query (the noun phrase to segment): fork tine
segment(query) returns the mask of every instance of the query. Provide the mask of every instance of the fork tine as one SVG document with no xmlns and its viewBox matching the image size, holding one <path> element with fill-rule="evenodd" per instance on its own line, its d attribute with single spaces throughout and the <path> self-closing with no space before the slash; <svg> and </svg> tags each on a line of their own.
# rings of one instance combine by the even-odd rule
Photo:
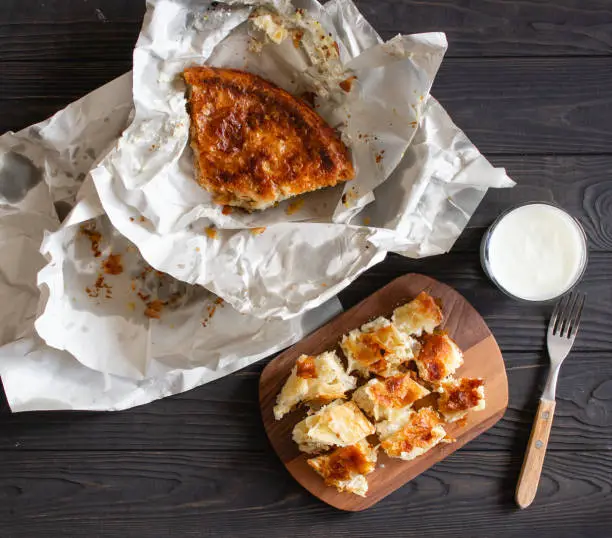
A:
<svg viewBox="0 0 612 538">
<path fill-rule="evenodd" d="M 559 331 L 559 335 L 562 337 L 569 338 L 569 334 L 570 324 L 572 318 L 572 314 L 579 296 L 576 292 L 570 292 L 568 300 L 565 310 L 562 314 L 561 325 Z"/>
<path fill-rule="evenodd" d="M 560 335 L 565 317 L 567 309 L 570 299 L 570 294 L 565 294 L 561 299 L 559 305 L 559 310 L 557 319 L 554 328 L 553 334 Z"/>
<path fill-rule="evenodd" d="M 560 310 L 560 306 L 562 302 L 563 298 L 557 302 L 555 306 L 551 317 L 549 323 L 549 331 L 554 334 L 555 324 L 557 323 L 557 319 L 559 315 Z"/>
<path fill-rule="evenodd" d="M 577 303 L 577 307 L 574 312 L 572 317 L 571 324 L 570 328 L 568 332 L 568 337 L 573 338 L 576 336 L 580 322 L 583 309 L 586 299 L 586 294 L 579 294 L 579 300 Z"/>
<path fill-rule="evenodd" d="M 553 334 L 557 334 L 559 330 L 560 325 L 567 300 L 567 295 L 564 295 L 559 301 L 556 306 L 555 311 L 554 324 L 551 320 L 551 327 Z"/>
</svg>

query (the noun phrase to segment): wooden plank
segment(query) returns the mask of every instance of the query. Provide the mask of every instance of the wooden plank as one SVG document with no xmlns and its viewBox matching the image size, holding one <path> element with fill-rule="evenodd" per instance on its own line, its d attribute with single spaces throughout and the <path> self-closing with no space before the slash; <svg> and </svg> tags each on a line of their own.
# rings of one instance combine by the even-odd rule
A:
<svg viewBox="0 0 612 538">
<path fill-rule="evenodd" d="M 398 33 L 437 31 L 446 31 L 449 42 L 449 56 L 469 56 L 482 57 L 493 56 L 572 55 L 609 55 L 612 51 L 612 39 L 609 28 L 612 21 L 612 6 L 604 0 L 597 1 L 565 0 L 554 2 L 542 2 L 530 0 L 519 2 L 508 2 L 504 0 L 473 1 L 465 0 L 439 0 L 435 2 L 426 2 L 410 0 L 355 0 L 364 15 L 386 39 Z"/>
<path fill-rule="evenodd" d="M 87 20 L 73 20 L 69 22 L 58 20 L 47 22 L 9 23 L 2 13 L 3 2 L 0 6 L 0 43 L 3 61 L 39 61 L 39 60 L 64 62 L 101 60 L 130 61 L 141 27 L 141 18 L 130 21 L 102 21 L 97 18 L 97 11 L 91 8 Z M 144 13 L 144 2 L 126 2 L 126 5 L 132 5 Z M 75 4 L 64 3 L 69 9 Z"/>
<path fill-rule="evenodd" d="M 570 58 L 452 59 L 443 62 L 432 91 L 453 118 L 483 153 L 517 154 L 609 153 L 612 141 L 612 127 L 605 112 L 612 106 L 612 57 L 598 58 L 591 57 L 578 60 Z"/>
<path fill-rule="evenodd" d="M 67 412 L 27 413 L 0 416 L 2 431 L 0 438 L 0 451 L 61 450 L 215 450 L 272 452 L 264 431 L 258 404 L 258 388 L 259 376 L 266 360 L 245 370 L 188 392 L 124 412 L 110 413 L 81 413 Z M 553 451 L 576 450 L 582 451 L 612 449 L 612 430 L 609 426 L 612 413 L 612 361 L 606 352 L 574 352 L 564 363 L 559 380 L 557 409 L 549 449 Z M 510 392 L 510 403 L 504 418 L 493 428 L 467 445 L 462 451 L 495 450 L 511 450 L 519 454 L 526 445 L 538 400 L 546 378 L 548 358 L 542 349 L 534 353 L 504 352 Z"/>
<path fill-rule="evenodd" d="M 119 22 L 140 23 L 145 11 L 145 2 L 126 2 L 122 0 L 43 0 L 3 0 L 0 9 L 0 19 L 15 26 L 26 25 L 36 26 L 47 23 L 53 24 L 62 23 L 72 23 L 76 25 L 84 23 L 99 23 L 103 25 L 109 25 Z M 100 52 L 105 50 L 98 45 L 96 49 Z"/>
<path fill-rule="evenodd" d="M 455 120 L 483 153 L 516 154 L 612 154 L 612 124 L 604 112 L 612 107 L 612 56 L 576 60 L 571 58 L 451 59 L 443 63 L 433 91 Z M 126 71 L 130 68 L 130 60 L 82 61 L 78 63 L 43 61 L 21 62 L 0 62 L 0 131 L 19 129 L 43 119 L 79 97 Z"/>
<path fill-rule="evenodd" d="M 81 62 L 48 62 L 44 61 L 22 62 L 0 62 L 0 69 L 3 74 L 3 79 L 0 84 L 2 102 L 5 107 L 7 102 L 35 102 L 49 98 L 64 103 L 64 106 L 117 77 L 123 74 L 131 69 L 131 59 L 123 60 L 105 60 Z"/>
<path fill-rule="evenodd" d="M 482 318 L 457 291 L 426 276 L 417 274 L 408 274 L 397 279 L 282 353 L 268 364 L 261 375 L 259 397 L 264 425 L 272 446 L 291 474 L 314 495 L 331 505 L 343 510 L 358 511 L 368 508 L 407 482 L 493 426 L 504 415 L 508 402 L 508 383 L 503 359 L 496 342 Z M 409 462 L 389 458 L 380 450 L 376 470 L 368 477 L 369 489 L 366 498 L 337 492 L 334 488 L 327 487 L 306 463 L 308 456 L 300 452 L 292 439 L 291 433 L 296 423 L 304 418 L 304 413 L 293 413 L 279 421 L 274 419 L 273 409 L 277 396 L 300 355 L 316 355 L 336 348 L 343 335 L 380 316 L 390 317 L 396 307 L 413 299 L 424 290 L 441 301 L 444 317 L 442 326 L 464 351 L 465 362 L 455 375 L 485 379 L 486 409 L 468 414 L 465 423 L 446 424 L 444 428 L 449 436 L 457 441 L 438 445 L 421 457 Z"/>
<path fill-rule="evenodd" d="M 420 2 L 412 0 L 357 0 L 357 4 L 367 18 L 386 40 L 398 33 L 413 33 L 431 31 L 446 31 L 450 45 L 448 56 L 468 56 L 611 55 L 612 43 L 609 27 L 612 22 L 612 9 L 606 0 L 561 0 L 557 2 L 525 1 L 513 4 L 503 0 L 441 0 L 434 2 Z M 4 0 L 0 4 L 0 49 L 5 60 L 27 60 L 124 59 L 130 56 L 139 31 L 145 7 L 144 2 L 127 2 L 120 0 L 98 0 L 94 2 L 68 2 L 60 0 Z"/>
<path fill-rule="evenodd" d="M 0 507 L 2 535 L 13 538 L 37 536 L 106 537 L 206 536 L 225 537 L 330 537 L 404 536 L 418 527 L 418 536 L 437 538 L 468 536 L 538 536 L 542 538 L 574 538 L 578 536 L 608 536 L 612 518 L 609 492 L 612 487 L 612 453 L 575 452 L 549 453 L 546 459 L 539 493 L 531 510 L 518 511 L 514 508 L 512 496 L 521 461 L 519 454 L 458 452 L 417 478 L 371 509 L 348 516 L 318 501 L 297 484 L 272 454 L 232 453 L 219 450 L 167 452 L 33 452 L 25 454 L 4 454 L 0 464 L 2 500 Z"/>
</svg>

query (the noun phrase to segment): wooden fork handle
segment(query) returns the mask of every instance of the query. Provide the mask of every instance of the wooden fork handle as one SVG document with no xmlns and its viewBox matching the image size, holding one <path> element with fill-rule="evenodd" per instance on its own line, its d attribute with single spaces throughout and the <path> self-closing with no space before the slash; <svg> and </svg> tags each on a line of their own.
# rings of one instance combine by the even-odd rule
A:
<svg viewBox="0 0 612 538">
<path fill-rule="evenodd" d="M 529 506 L 535 498 L 546 452 L 550 432 L 552 426 L 555 404 L 555 400 L 540 400 L 535 419 L 532 428 L 526 452 L 521 470 L 515 495 L 515 499 L 518 506 L 523 509 Z"/>
</svg>

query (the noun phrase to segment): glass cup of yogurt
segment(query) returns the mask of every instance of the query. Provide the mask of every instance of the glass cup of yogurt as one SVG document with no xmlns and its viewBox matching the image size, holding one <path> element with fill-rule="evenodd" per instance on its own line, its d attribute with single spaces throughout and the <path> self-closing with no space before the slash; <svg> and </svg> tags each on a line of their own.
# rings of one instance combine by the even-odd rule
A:
<svg viewBox="0 0 612 538">
<path fill-rule="evenodd" d="M 557 205 L 546 202 L 530 202 L 510 209 L 501 214 L 485 233 L 481 243 L 481 262 L 484 270 L 491 280 L 505 293 L 513 298 L 525 301 L 536 302 L 552 301 L 562 296 L 578 283 L 584 274 L 588 259 L 586 234 L 578 221 Z"/>
</svg>

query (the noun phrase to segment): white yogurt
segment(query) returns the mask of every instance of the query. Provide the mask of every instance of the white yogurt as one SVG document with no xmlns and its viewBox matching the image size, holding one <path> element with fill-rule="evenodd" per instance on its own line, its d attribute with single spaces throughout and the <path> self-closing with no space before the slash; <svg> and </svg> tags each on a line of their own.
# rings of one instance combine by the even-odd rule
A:
<svg viewBox="0 0 612 538">
<path fill-rule="evenodd" d="M 534 203 L 522 206 L 511 211 L 500 219 L 492 229 L 488 240 L 486 257 L 488 262 L 487 270 L 498 285 L 512 295 L 526 300 L 537 301 L 545 301 L 558 297 L 571 288 L 581 276 L 586 263 L 587 249 L 584 234 L 575 220 L 562 210 L 554 206 Z"/>
</svg>

